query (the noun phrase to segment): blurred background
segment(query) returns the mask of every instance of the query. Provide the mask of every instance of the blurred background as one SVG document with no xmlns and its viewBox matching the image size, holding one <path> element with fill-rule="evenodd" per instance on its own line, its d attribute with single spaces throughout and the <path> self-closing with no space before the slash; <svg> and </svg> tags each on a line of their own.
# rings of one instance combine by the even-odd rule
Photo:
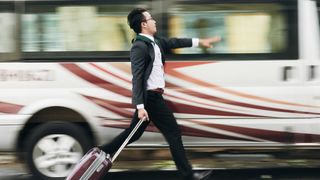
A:
<svg viewBox="0 0 320 180">
<path fill-rule="evenodd" d="M 236 62 L 232 66 L 227 65 L 229 72 L 235 72 L 242 67 L 239 60 L 247 60 L 246 68 L 259 67 L 261 71 L 267 65 L 260 78 L 261 88 L 266 86 L 277 87 L 293 87 L 301 90 L 297 99 L 305 97 L 306 92 L 315 92 L 311 88 L 307 91 L 301 88 L 302 71 L 294 71 L 302 67 L 303 61 L 295 61 L 306 57 L 299 56 L 300 30 L 298 26 L 298 2 L 306 1 L 315 3 L 319 18 L 319 1 L 306 0 L 143 0 L 27 0 L 0 0 L 0 62 L 0 81 L 3 89 L 0 103 L 0 129 L 1 140 L 0 146 L 0 179 L 34 179 L 29 171 L 14 153 L 27 147 L 31 141 L 24 142 L 25 138 L 33 134 L 37 128 L 61 114 L 51 111 L 46 111 L 29 124 L 25 125 L 29 117 L 7 118 L 11 115 L 20 115 L 19 110 L 35 101 L 45 99 L 63 88 L 67 86 L 72 93 L 90 91 L 95 93 L 94 88 L 85 83 L 73 88 L 73 82 L 79 79 L 62 67 L 52 67 L 65 61 L 71 64 L 84 63 L 78 67 L 85 68 L 84 62 L 127 62 L 132 39 L 136 36 L 127 24 L 127 14 L 135 7 L 142 7 L 148 9 L 157 23 L 158 35 L 169 37 L 197 37 L 202 38 L 216 36 L 220 36 L 223 40 L 210 49 L 193 48 L 172 50 L 168 60 L 225 61 Z M 281 125 L 281 135 L 261 134 L 280 147 L 277 151 L 267 154 L 268 148 L 251 149 L 243 155 L 237 155 L 242 146 L 238 146 L 225 154 L 218 154 L 226 149 L 213 147 L 214 151 L 205 149 L 205 153 L 191 150 L 189 154 L 195 164 L 199 164 L 199 168 L 216 168 L 218 179 L 277 179 L 272 170 L 252 173 L 256 167 L 267 168 L 289 168 L 284 171 L 275 173 L 281 174 L 279 179 L 319 179 L 318 171 L 304 174 L 303 167 L 319 169 L 319 134 L 313 132 L 319 127 L 307 122 L 300 139 L 292 134 L 290 127 L 299 128 L 299 116 L 292 118 L 291 114 L 287 118 L 296 124 Z M 169 151 L 161 149 L 160 153 L 147 149 L 152 152 L 135 153 L 130 151 L 124 152 L 117 167 L 125 169 L 139 169 L 135 162 L 145 165 L 149 163 L 140 161 L 141 157 L 147 157 L 155 154 L 160 162 L 146 168 L 175 169 Z M 74 136 L 75 143 L 79 141 L 78 157 L 91 145 L 109 135 L 101 129 L 98 140 L 94 139 L 86 123 L 73 119 L 69 122 L 81 124 L 76 130 L 83 130 L 89 142 Z M 249 82 L 256 83 L 255 75 L 260 73 L 254 69 L 247 74 L 243 68 L 243 85 L 235 73 L 229 73 L 225 78 L 231 81 L 230 86 L 253 87 Z M 134 176 L 149 179 L 155 177 L 173 179 L 178 179 L 176 172 L 168 171 L 169 176 L 160 172 L 143 173 Z M 317 85 L 318 62 L 309 64 L 313 83 L 305 88 Z M 312 153 L 293 147 L 296 139 L 313 143 L 301 145 L 311 149 Z M 59 167 L 51 166 L 46 169 L 55 173 L 52 177 L 61 175 L 61 164 L 57 163 Z M 114 174 L 109 177 L 116 179 L 127 179 L 133 176 L 130 172 L 123 175 Z M 79 118 L 78 114 L 68 115 L 69 111 L 57 110 L 65 115 L 63 120 L 69 120 L 70 116 Z M 288 91 L 283 91 L 282 97 L 297 100 L 293 90 L 287 97 Z M 247 168 L 250 170 L 242 173 L 226 171 L 222 167 L 240 170 Z M 297 84 L 289 84 L 290 79 L 286 76 L 295 76 L 300 78 Z M 305 117 L 319 114 L 317 108 L 305 113 Z M 63 161 L 64 155 L 70 153 L 74 149 L 57 155 L 56 159 Z M 282 60 L 274 63 L 269 61 L 257 65 L 256 60 Z M 70 172 L 71 163 L 67 162 L 63 173 Z M 37 155 L 41 158 L 46 153 L 39 150 Z M 19 144 L 17 150 L 12 139 L 17 140 Z M 71 98 L 83 100 L 83 97 L 79 98 L 79 93 Z M 260 109 L 264 113 L 273 108 Z M 33 147 L 29 147 L 29 154 L 33 153 Z M 26 98 L 17 103 L 18 97 Z M 276 121 L 266 125 L 278 125 Z M 112 113 L 105 111 L 107 118 Z M 233 143 L 223 138 L 222 142 Z M 97 118 L 97 114 L 91 113 L 92 117 Z M 222 118 L 214 115 L 209 118 Z M 100 113 L 100 109 L 91 111 Z M 72 136 L 66 131 L 62 133 Z M 223 82 L 227 82 L 222 78 L 218 77 Z M 227 71 L 223 69 L 217 73 Z M 313 34 L 316 39 L 319 35 Z M 54 135 L 60 134 L 53 131 Z M 319 27 L 319 21 L 315 25 Z M 28 62 L 40 62 L 34 64 Z M 54 93 L 46 93 L 50 90 Z M 16 120 L 13 124 L 10 120 Z M 4 138 L 7 134 L 9 138 Z"/>
</svg>

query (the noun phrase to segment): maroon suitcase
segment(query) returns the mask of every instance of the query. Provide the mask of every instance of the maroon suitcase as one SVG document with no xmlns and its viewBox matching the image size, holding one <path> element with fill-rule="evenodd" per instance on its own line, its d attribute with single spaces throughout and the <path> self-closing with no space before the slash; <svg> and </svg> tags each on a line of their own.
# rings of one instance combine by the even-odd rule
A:
<svg viewBox="0 0 320 180">
<path fill-rule="evenodd" d="M 117 157 L 123 149 L 128 143 L 131 138 L 140 126 L 143 123 L 144 119 L 141 119 L 127 138 L 111 159 L 109 154 L 107 154 L 103 151 L 97 147 L 93 148 L 86 153 L 65 180 L 95 180 L 102 179 L 110 169 L 112 166 L 112 164 Z"/>
</svg>

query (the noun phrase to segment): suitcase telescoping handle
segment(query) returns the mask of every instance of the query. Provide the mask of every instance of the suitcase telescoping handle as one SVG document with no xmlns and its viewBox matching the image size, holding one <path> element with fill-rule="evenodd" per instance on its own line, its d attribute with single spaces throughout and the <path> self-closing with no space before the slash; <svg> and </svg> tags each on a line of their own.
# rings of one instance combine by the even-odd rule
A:
<svg viewBox="0 0 320 180">
<path fill-rule="evenodd" d="M 145 121 L 146 117 L 142 117 L 144 118 L 140 119 L 136 126 L 134 128 L 129 135 L 125 140 L 123 144 L 121 146 L 116 152 L 112 158 L 111 162 L 113 163 L 123 149 L 128 143 L 132 137 L 144 121 Z"/>
</svg>

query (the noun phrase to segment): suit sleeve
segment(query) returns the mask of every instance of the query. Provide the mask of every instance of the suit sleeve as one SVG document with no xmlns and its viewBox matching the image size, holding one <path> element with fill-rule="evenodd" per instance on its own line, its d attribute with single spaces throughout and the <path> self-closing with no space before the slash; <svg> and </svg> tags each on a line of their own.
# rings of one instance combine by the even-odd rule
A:
<svg viewBox="0 0 320 180">
<path fill-rule="evenodd" d="M 145 45 L 140 43 L 134 43 L 133 47 L 131 49 L 130 53 L 131 69 L 133 77 L 132 78 L 132 102 L 135 107 L 139 104 L 143 104 L 144 102 L 144 81 L 145 65 L 146 61 L 145 59 L 147 54 Z"/>
<path fill-rule="evenodd" d="M 180 48 L 188 47 L 192 47 L 192 39 L 190 38 L 159 38 L 160 43 L 162 46 L 165 52 L 165 53 L 169 53 L 171 49 Z"/>
</svg>

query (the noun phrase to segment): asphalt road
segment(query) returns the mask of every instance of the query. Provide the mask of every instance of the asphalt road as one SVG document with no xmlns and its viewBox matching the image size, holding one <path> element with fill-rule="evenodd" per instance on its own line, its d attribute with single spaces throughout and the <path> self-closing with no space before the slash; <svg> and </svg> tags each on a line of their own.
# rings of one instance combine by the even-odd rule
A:
<svg viewBox="0 0 320 180">
<path fill-rule="evenodd" d="M 215 170 L 209 180 L 262 180 L 266 179 L 279 180 L 320 180 L 320 169 L 312 168 L 305 169 L 287 168 L 277 168 L 275 169 L 247 169 L 227 170 L 219 169 Z M 114 172 L 108 173 L 104 179 L 107 180 L 113 179 L 116 180 L 126 180 L 130 179 L 149 180 L 181 180 L 181 179 L 176 171 L 134 171 L 132 172 Z M 33 176 L 22 171 L 9 169 L 1 169 L 0 174 L 0 180 L 33 180 Z"/>
<path fill-rule="evenodd" d="M 316 166 L 316 165 L 308 167 L 290 166 L 290 164 L 286 164 L 287 167 L 279 166 L 275 168 L 258 168 L 250 164 L 252 160 L 241 159 L 242 165 L 240 166 L 238 165 L 228 169 L 215 168 L 213 173 L 209 180 L 262 180 L 266 179 L 279 180 L 320 180 L 320 166 Z M 149 180 L 179 180 L 181 179 L 177 171 L 171 170 L 163 170 L 161 171 L 150 170 L 146 171 L 135 171 L 113 172 L 108 173 L 104 180 L 126 180 L 130 179 Z M 16 161 L 14 156 L 10 155 L 0 155 L 0 180 L 34 180 L 31 174 L 29 174 L 24 165 Z M 303 163 L 303 161 L 293 161 L 299 163 Z M 250 165 L 245 168 L 245 164 Z"/>
<path fill-rule="evenodd" d="M 215 170 L 209 180 L 257 180 L 266 179 L 289 180 L 320 180 L 320 169 L 293 169 L 287 168 L 289 169 L 248 169 L 244 170 L 240 169 L 236 170 L 221 170 L 223 169 Z M 104 179 L 112 179 L 121 180 L 130 179 L 130 177 L 134 177 L 134 179 L 153 180 L 180 180 L 180 179 L 176 171 L 159 171 L 157 172 L 136 172 L 116 173 L 110 174 Z"/>
</svg>

